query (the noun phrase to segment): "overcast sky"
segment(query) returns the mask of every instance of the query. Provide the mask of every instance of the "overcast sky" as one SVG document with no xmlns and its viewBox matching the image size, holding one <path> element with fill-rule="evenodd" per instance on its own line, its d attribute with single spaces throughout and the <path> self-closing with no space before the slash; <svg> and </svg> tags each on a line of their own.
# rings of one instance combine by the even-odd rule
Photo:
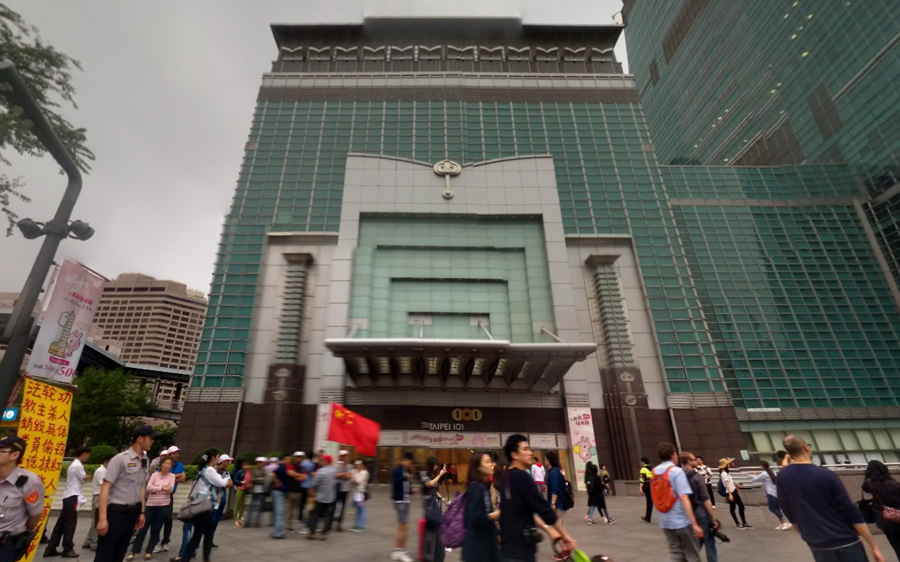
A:
<svg viewBox="0 0 900 562">
<path fill-rule="evenodd" d="M 153 2 L 6 0 L 7 4 L 40 30 L 42 39 L 81 62 L 84 71 L 74 73 L 78 110 L 66 106 L 64 113 L 71 123 L 87 129 L 87 143 L 96 156 L 72 218 L 89 222 L 98 232 L 89 242 L 63 241 L 56 259 L 76 259 L 111 278 L 123 272 L 140 272 L 181 282 L 207 293 L 222 223 L 234 191 L 262 75 L 278 55 L 269 27 L 270 23 L 360 23 L 365 16 L 520 16 L 525 23 L 578 24 L 610 24 L 622 0 L 454 0 L 373 0 L 157 1 Z M 20 216 L 43 221 L 52 217 L 66 183 L 52 160 L 19 157 L 5 173 L 23 178 L 31 204 L 15 204 Z M 41 243 L 25 240 L 17 233 L 13 238 L 0 238 L 0 291 L 20 291 Z M 625 61 L 624 40 L 616 49 L 618 59 Z"/>
</svg>

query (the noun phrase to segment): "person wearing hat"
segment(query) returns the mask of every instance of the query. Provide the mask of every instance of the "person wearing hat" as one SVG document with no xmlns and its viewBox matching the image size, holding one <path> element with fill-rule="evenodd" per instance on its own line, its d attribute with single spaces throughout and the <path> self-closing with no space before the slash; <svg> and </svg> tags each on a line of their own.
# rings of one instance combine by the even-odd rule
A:
<svg viewBox="0 0 900 562">
<path fill-rule="evenodd" d="M 284 528 L 288 531 L 293 532 L 293 516 L 295 512 L 302 511 L 301 503 L 302 497 L 302 484 L 308 477 L 302 472 L 301 465 L 301 459 L 298 455 L 299 451 L 292 456 L 285 456 L 283 461 L 284 471 L 287 481 L 282 483 L 285 485 L 287 498 L 286 507 L 284 514 Z"/>
<path fill-rule="evenodd" d="M 167 449 L 166 456 L 172 460 L 172 466 L 170 473 L 175 475 L 175 486 L 171 496 L 171 500 L 163 521 L 163 541 L 152 551 L 155 553 L 168 551 L 171 536 L 174 514 L 174 496 L 179 483 L 183 483 L 186 477 L 184 464 L 180 460 L 180 449 L 174 445 Z M 190 527 L 188 530 L 188 537 L 182 539 L 186 542 L 190 536 Z"/>
<path fill-rule="evenodd" d="M 214 542 L 215 532 L 223 515 L 228 502 L 228 488 L 222 488 L 220 492 L 220 502 L 216 504 L 213 513 L 212 528 L 212 548 L 215 549 L 219 547 Z M 219 458 L 217 469 L 218 473 L 222 476 L 224 480 L 231 482 L 232 481 L 230 473 L 227 469 L 234 459 L 227 454 L 222 454 Z M 232 483 L 233 487 L 237 483 Z"/>
<path fill-rule="evenodd" d="M 83 497 L 81 493 L 83 482 L 86 477 L 86 472 L 84 468 L 84 464 L 90 456 L 91 449 L 87 447 L 80 447 L 75 452 L 75 458 L 69 466 L 66 472 L 66 485 L 63 497 L 63 504 L 58 518 L 52 531 L 50 541 L 44 552 L 44 557 L 61 556 L 67 558 L 76 558 L 80 556 L 75 552 L 74 536 L 77 524 L 77 511 Z M 64 550 L 61 554 L 57 549 L 61 541 Z"/>
<path fill-rule="evenodd" d="M 142 528 L 145 523 L 144 513 L 146 496 L 145 487 L 149 477 L 147 460 L 145 454 L 152 447 L 154 440 L 161 435 L 149 425 L 143 425 L 134 430 L 131 447 L 115 456 L 110 462 L 101 488 L 98 506 L 97 532 L 99 536 L 94 562 L 120 561 L 124 558 L 133 532 Z"/>
<path fill-rule="evenodd" d="M 27 444 L 22 438 L 12 435 L 0 440 L 0 493 L 3 497 L 3 515 L 0 519 L 0 536 L 7 536 L 0 546 L 0 562 L 12 562 L 24 554 L 40 522 L 43 513 L 45 488 L 40 478 L 32 472 L 20 468 L 19 464 L 25 453 Z"/>
<path fill-rule="evenodd" d="M 306 539 L 325 540 L 327 535 L 331 528 L 332 521 L 336 499 L 336 485 L 335 470 L 332 465 L 332 459 L 330 455 L 320 455 L 321 466 L 316 472 L 313 479 L 313 487 L 315 488 L 316 508 L 310 515 L 309 522 L 309 534 Z M 316 534 L 319 519 L 323 519 L 323 528 L 320 534 Z"/>
<path fill-rule="evenodd" d="M 154 472 L 158 471 L 162 460 L 164 460 L 168 453 L 168 448 L 163 448 L 157 457 L 153 459 L 150 463 L 149 469 L 151 474 Z"/>
<path fill-rule="evenodd" d="M 253 527 L 254 519 L 256 522 L 256 527 L 259 528 L 262 522 L 262 514 L 264 510 L 266 493 L 265 485 L 267 478 L 267 473 L 266 468 L 267 458 L 260 456 L 255 459 L 255 466 L 250 469 L 250 478 L 251 500 L 247 520 L 247 527 Z"/>
<path fill-rule="evenodd" d="M 747 523 L 745 515 L 745 507 L 739 492 L 739 487 L 733 480 L 730 474 L 730 469 L 734 462 L 734 458 L 727 457 L 719 460 L 719 464 L 720 480 L 724 486 L 726 491 L 731 516 L 735 523 L 738 529 L 749 529 L 753 527 Z M 739 523 L 736 513 L 737 509 L 741 520 Z"/>
<path fill-rule="evenodd" d="M 339 461 L 335 467 L 337 486 L 337 492 L 334 518 L 337 522 L 336 531 L 342 531 L 342 524 L 348 496 L 352 482 L 352 466 L 348 463 L 349 453 L 347 450 L 340 450 L 338 454 Z"/>
</svg>

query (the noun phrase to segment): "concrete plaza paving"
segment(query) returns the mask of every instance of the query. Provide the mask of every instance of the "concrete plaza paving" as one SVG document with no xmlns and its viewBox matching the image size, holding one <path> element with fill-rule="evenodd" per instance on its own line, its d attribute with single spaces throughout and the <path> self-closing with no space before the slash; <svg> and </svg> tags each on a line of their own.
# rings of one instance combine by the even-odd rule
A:
<svg viewBox="0 0 900 562">
<path fill-rule="evenodd" d="M 369 504 L 368 528 L 364 533 L 333 532 L 326 541 L 310 541 L 300 534 L 287 534 L 284 540 L 270 539 L 270 528 L 252 529 L 236 528 L 231 520 L 222 520 L 214 540 L 219 546 L 212 554 L 212 562 L 301 560 L 338 562 L 389 561 L 396 521 L 387 487 L 375 488 Z M 580 494 L 576 499 L 576 507 L 567 514 L 567 527 L 579 543 L 579 548 L 589 555 L 606 554 L 615 562 L 650 561 L 665 561 L 667 557 L 666 543 L 655 519 L 651 525 L 640 520 L 644 506 L 644 498 L 610 497 L 608 506 L 617 524 L 588 526 L 583 519 L 586 509 L 586 497 Z M 733 540 L 727 544 L 719 544 L 719 557 L 722 562 L 757 562 L 761 560 L 784 562 L 812 562 L 812 556 L 796 531 L 775 531 L 776 519 L 762 507 L 747 507 L 747 519 L 754 529 L 738 531 L 731 521 L 726 508 L 720 517 L 724 522 L 723 531 Z M 79 549 L 89 526 L 88 517 L 79 517 L 76 544 L 82 560 L 93 561 L 93 553 Z M 166 561 L 176 554 L 180 545 L 181 523 L 176 521 L 173 536 L 174 552 L 155 554 L 154 561 Z M 887 561 L 897 560 L 885 538 L 879 534 L 876 538 Z M 545 542 L 540 547 L 538 561 L 552 561 L 549 545 Z M 418 539 L 411 533 L 407 547 L 414 557 Z M 458 562 L 461 558 L 458 550 L 446 556 L 447 562 Z M 43 546 L 38 552 L 38 559 L 43 553 Z M 353 508 L 347 514 L 352 520 Z M 422 516 L 420 509 L 413 515 Z M 51 516 L 51 524 L 55 523 L 55 516 Z"/>
</svg>

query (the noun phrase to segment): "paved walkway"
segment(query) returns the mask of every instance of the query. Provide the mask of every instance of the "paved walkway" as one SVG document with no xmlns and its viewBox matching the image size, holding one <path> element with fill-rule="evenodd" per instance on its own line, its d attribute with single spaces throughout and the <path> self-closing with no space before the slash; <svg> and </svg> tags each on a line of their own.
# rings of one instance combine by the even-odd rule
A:
<svg viewBox="0 0 900 562">
<path fill-rule="evenodd" d="M 392 547 L 396 520 L 386 487 L 376 489 L 369 503 L 369 528 L 365 533 L 333 532 L 325 542 L 305 540 L 300 534 L 288 534 L 286 540 L 274 540 L 269 537 L 270 529 L 237 529 L 229 519 L 220 524 L 215 541 L 220 547 L 213 551 L 212 562 L 230 562 L 288 560 L 310 560 L 334 562 L 388 562 Z M 587 499 L 582 495 L 576 498 L 576 506 L 567 517 L 567 527 L 579 543 L 579 547 L 588 555 L 607 554 L 615 562 L 648 561 L 665 561 L 667 556 L 666 543 L 657 523 L 648 524 L 640 520 L 644 505 L 643 498 L 611 497 L 608 503 L 611 512 L 618 522 L 611 526 L 600 524 L 589 527 L 583 519 Z M 775 531 L 776 519 L 763 508 L 749 507 L 747 511 L 748 521 L 756 528 L 742 531 L 736 530 L 726 510 L 723 532 L 733 540 L 727 544 L 719 544 L 720 559 L 724 562 L 758 562 L 762 560 L 800 562 L 812 562 L 812 555 L 795 531 Z M 89 518 L 80 517 L 75 541 L 83 561 L 93 560 L 93 553 L 79 549 L 89 526 Z M 153 560 L 166 561 L 177 553 L 181 534 L 181 523 L 176 522 L 173 537 L 175 552 L 156 554 Z M 896 560 L 885 538 L 880 535 L 876 537 L 887 560 Z M 547 542 L 541 544 L 538 560 L 547 562 L 552 560 Z M 409 553 L 415 555 L 417 538 L 411 534 L 408 544 Z M 447 562 L 457 562 L 461 559 L 458 550 L 447 555 Z"/>
</svg>

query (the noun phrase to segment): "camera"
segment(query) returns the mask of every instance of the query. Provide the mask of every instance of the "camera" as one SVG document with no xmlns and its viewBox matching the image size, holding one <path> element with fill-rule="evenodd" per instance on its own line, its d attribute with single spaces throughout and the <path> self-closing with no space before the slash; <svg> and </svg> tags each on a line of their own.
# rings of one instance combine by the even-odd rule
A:
<svg viewBox="0 0 900 562">
<path fill-rule="evenodd" d="M 524 541 L 526 545 L 532 545 L 537 544 L 543 541 L 543 535 L 536 527 L 532 526 L 528 526 L 523 529 L 523 533 Z"/>
</svg>

